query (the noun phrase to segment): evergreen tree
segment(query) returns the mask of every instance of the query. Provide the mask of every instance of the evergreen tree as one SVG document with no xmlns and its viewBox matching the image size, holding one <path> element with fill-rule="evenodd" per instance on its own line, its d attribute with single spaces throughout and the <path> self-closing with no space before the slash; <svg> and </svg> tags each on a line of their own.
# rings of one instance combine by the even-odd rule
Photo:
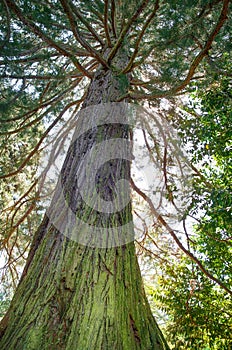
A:
<svg viewBox="0 0 232 350">
<path fill-rule="evenodd" d="M 164 98 L 170 101 L 180 94 L 191 91 L 191 83 L 196 79 L 202 79 L 204 86 L 213 79 L 212 71 L 222 71 L 223 61 L 222 52 L 229 49 L 228 16 L 229 0 L 217 1 L 148 1 L 64 1 L 25 1 L 3 0 L 1 4 L 1 49 L 3 57 L 1 61 L 2 95 L 1 106 L 4 135 L 16 134 L 28 130 L 33 130 L 40 125 L 49 125 L 29 152 L 2 170 L 1 178 L 6 180 L 20 173 L 39 152 L 47 135 L 61 121 L 66 111 L 72 112 L 70 119 L 81 109 L 80 116 L 76 123 L 74 137 L 65 159 L 49 211 L 35 233 L 24 271 L 9 310 L 1 323 L 1 349 L 8 349 L 126 349 L 169 349 L 153 317 L 145 295 L 135 252 L 132 218 L 129 183 L 131 177 L 130 168 L 131 157 L 125 155 L 116 142 L 112 148 L 112 157 L 103 164 L 99 153 L 94 154 L 87 168 L 83 166 L 86 155 L 97 149 L 99 142 L 107 148 L 111 139 L 127 144 L 133 133 L 124 109 L 128 102 L 141 103 L 148 100 L 151 106 L 160 107 Z M 161 215 L 156 218 L 169 232 L 180 247 L 202 267 L 201 263 L 187 251 Z M 85 193 L 87 201 L 82 200 L 83 181 L 93 178 L 94 166 L 98 169 L 94 179 L 97 190 L 97 198 L 93 193 L 90 180 Z M 105 212 L 95 209 L 95 200 L 101 198 L 102 208 L 116 199 L 120 210 L 112 212 L 110 205 Z M 89 225 L 86 233 L 86 225 L 73 225 L 67 207 L 83 222 Z M 132 187 L 149 203 L 149 198 L 132 182 Z M 105 234 L 99 238 L 96 226 Z M 102 118 L 101 123 L 95 123 L 99 113 Z M 172 194 L 166 182 L 167 194 L 170 198 Z M 126 205 L 121 209 L 120 204 L 126 201 Z"/>
</svg>

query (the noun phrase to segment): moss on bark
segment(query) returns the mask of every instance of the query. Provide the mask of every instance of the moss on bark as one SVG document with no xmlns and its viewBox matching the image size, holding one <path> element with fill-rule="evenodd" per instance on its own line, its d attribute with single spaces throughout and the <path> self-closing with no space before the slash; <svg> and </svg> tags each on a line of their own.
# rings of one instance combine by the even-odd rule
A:
<svg viewBox="0 0 232 350">
<path fill-rule="evenodd" d="M 0 343 L 1 350 L 23 350 L 27 349 L 54 350 L 60 349 L 71 350 L 137 350 L 160 350 L 169 349 L 153 317 L 143 289 L 142 280 L 138 265 L 133 242 L 113 247 L 101 248 L 92 246 L 83 245 L 70 239 L 58 231 L 46 217 L 35 236 L 23 276 L 13 299 L 10 309 L 2 323 L 2 335 Z M 132 219 L 130 202 L 124 211 L 107 217 L 102 216 L 92 211 L 80 201 L 78 190 L 73 180 L 76 175 L 81 156 L 96 144 L 101 136 L 101 140 L 118 137 L 128 138 L 129 130 L 123 125 L 117 125 L 113 127 L 104 124 L 101 128 L 89 128 L 90 131 L 73 143 L 68 152 L 61 174 L 66 198 L 76 215 L 98 224 L 107 225 L 119 225 Z M 129 77 L 123 76 L 123 85 L 121 80 L 111 72 L 100 69 L 91 84 L 89 89 L 84 107 L 105 102 L 114 102 L 129 87 Z M 110 197 L 112 193 L 112 181 L 116 183 L 120 176 L 130 177 L 130 163 L 119 160 L 106 167 L 102 167 L 98 177 L 104 182 L 99 182 L 101 194 Z M 51 204 L 55 206 L 59 200 L 59 195 Z"/>
</svg>

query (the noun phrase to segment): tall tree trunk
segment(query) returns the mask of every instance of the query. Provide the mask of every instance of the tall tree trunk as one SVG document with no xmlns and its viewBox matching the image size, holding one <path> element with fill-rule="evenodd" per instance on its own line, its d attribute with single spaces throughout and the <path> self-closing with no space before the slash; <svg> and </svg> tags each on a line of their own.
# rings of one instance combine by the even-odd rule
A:
<svg viewBox="0 0 232 350">
<path fill-rule="evenodd" d="M 9 310 L 1 325 L 2 331 L 0 346 L 2 350 L 19 350 L 34 349 L 55 350 L 59 349 L 74 350 L 96 350 L 105 349 L 126 350 L 141 349 L 148 350 L 169 349 L 153 317 L 145 295 L 133 240 L 133 225 L 126 225 L 132 221 L 131 206 L 130 201 L 123 209 L 113 213 L 101 213 L 83 202 L 79 189 L 83 174 L 81 168 L 83 157 L 100 142 L 117 138 L 127 140 L 130 136 L 130 129 L 126 123 L 106 123 L 99 126 L 94 125 L 94 119 L 86 114 L 86 131 L 74 139 L 70 147 L 60 175 L 64 196 L 73 213 L 83 222 L 91 222 L 87 239 L 83 245 L 83 226 L 77 224 L 72 227 L 72 232 L 64 233 L 65 227 L 57 229 L 57 223 L 63 224 L 62 218 L 67 214 L 60 204 L 61 193 L 57 189 L 52 202 L 49 216 L 45 217 L 34 238 L 25 269 Z M 129 77 L 117 75 L 110 70 L 105 70 L 101 67 L 96 73 L 88 90 L 83 108 L 87 111 L 90 106 L 117 101 L 127 90 L 129 85 Z M 120 178 L 130 179 L 130 160 L 111 157 L 113 160 L 99 166 L 95 182 L 99 190 L 98 194 L 106 203 L 114 199 L 115 194 L 128 197 L 128 184 L 123 183 L 120 193 L 116 193 L 116 184 Z M 99 245 L 99 237 L 91 232 L 91 227 L 103 227 L 106 233 Z M 112 227 L 118 227 L 119 236 L 113 238 L 108 236 Z M 76 129 L 77 134 L 82 127 L 78 119 Z M 125 227 L 131 232 L 124 232 L 120 227 Z M 123 234 L 130 237 L 123 242 Z"/>
</svg>

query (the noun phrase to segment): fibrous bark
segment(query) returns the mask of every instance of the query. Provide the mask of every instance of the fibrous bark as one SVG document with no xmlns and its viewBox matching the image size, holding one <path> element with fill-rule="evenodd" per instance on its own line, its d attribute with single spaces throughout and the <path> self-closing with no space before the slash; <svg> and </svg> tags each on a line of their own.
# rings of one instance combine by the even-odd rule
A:
<svg viewBox="0 0 232 350">
<path fill-rule="evenodd" d="M 81 228 L 78 224 L 69 227 L 72 232 L 64 232 L 65 226 L 58 229 L 54 219 L 60 224 L 67 213 L 60 206 L 60 192 L 57 190 L 52 201 L 49 214 L 45 217 L 34 238 L 25 269 L 9 310 L 2 324 L 2 335 L 0 346 L 2 350 L 24 350 L 28 349 L 55 350 L 59 349 L 72 350 L 98 350 L 103 349 L 128 350 L 139 349 L 150 350 L 169 349 L 153 317 L 145 295 L 133 240 L 133 225 L 130 225 L 130 232 L 124 232 L 131 237 L 124 242 L 122 240 L 123 229 L 113 244 L 107 244 L 107 232 L 113 227 L 123 227 L 132 221 L 131 206 L 130 200 L 122 210 L 115 213 L 101 213 L 92 209 L 82 200 L 78 185 L 83 174 L 80 165 L 84 155 L 98 144 L 108 140 L 118 138 L 125 140 L 130 139 L 130 127 L 125 123 L 104 124 L 95 126 L 86 113 L 87 131 L 75 138 L 68 151 L 59 180 L 62 185 L 64 197 L 75 216 L 88 223 L 93 227 L 98 226 L 106 229 L 101 246 L 94 235 L 88 232 L 88 243 L 82 244 Z M 89 88 L 83 108 L 87 110 L 90 106 L 117 101 L 127 90 L 129 85 L 129 77 L 100 67 Z M 130 177 L 130 159 L 113 159 L 98 168 L 96 175 L 96 184 L 99 196 L 106 201 L 111 201 L 116 196 L 128 196 L 129 190 L 128 183 L 124 182 L 124 186 L 118 194 L 116 184 L 122 176 L 127 181 Z M 77 120 L 76 133 L 82 127 Z"/>
</svg>

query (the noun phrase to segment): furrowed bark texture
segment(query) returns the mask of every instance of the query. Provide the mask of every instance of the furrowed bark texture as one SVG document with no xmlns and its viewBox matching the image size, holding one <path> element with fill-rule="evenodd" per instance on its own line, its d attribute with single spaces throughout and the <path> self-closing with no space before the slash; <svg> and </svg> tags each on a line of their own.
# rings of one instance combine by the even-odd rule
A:
<svg viewBox="0 0 232 350">
<path fill-rule="evenodd" d="M 95 238 L 90 236 L 90 245 L 83 245 L 61 233 L 49 222 L 49 218 L 45 217 L 35 236 L 24 272 L 8 313 L 2 323 L 2 335 L 0 346 L 1 350 L 54 350 L 60 349 L 71 350 L 132 350 L 136 349 L 151 350 L 169 349 L 153 317 L 145 295 L 133 241 L 128 243 L 113 247 L 101 248 L 94 246 Z M 87 205 L 83 204 L 76 181 L 80 167 L 81 158 L 100 141 L 115 138 L 128 139 L 130 131 L 127 125 L 120 123 L 112 125 L 107 124 L 97 127 L 93 125 L 88 125 L 88 130 L 74 141 L 70 147 L 61 172 L 61 179 L 66 199 L 75 214 L 93 225 L 99 225 L 103 227 L 119 226 L 129 222 L 132 218 L 130 201 L 125 208 L 117 213 L 101 215 L 95 210 L 91 211 Z M 88 91 L 86 100 L 83 107 L 116 101 L 127 90 L 129 83 L 129 76 L 118 76 L 110 70 L 105 70 L 101 67 L 96 73 Z M 130 178 L 130 160 L 113 159 L 99 168 L 96 179 L 101 197 L 109 201 L 115 196 L 115 185 L 120 177 Z M 59 193 L 54 196 L 52 203 L 52 211 L 59 201 Z M 125 184 L 124 194 L 128 191 Z M 62 207 L 59 214 L 62 218 Z M 79 227 L 74 227 L 77 232 Z"/>
</svg>

